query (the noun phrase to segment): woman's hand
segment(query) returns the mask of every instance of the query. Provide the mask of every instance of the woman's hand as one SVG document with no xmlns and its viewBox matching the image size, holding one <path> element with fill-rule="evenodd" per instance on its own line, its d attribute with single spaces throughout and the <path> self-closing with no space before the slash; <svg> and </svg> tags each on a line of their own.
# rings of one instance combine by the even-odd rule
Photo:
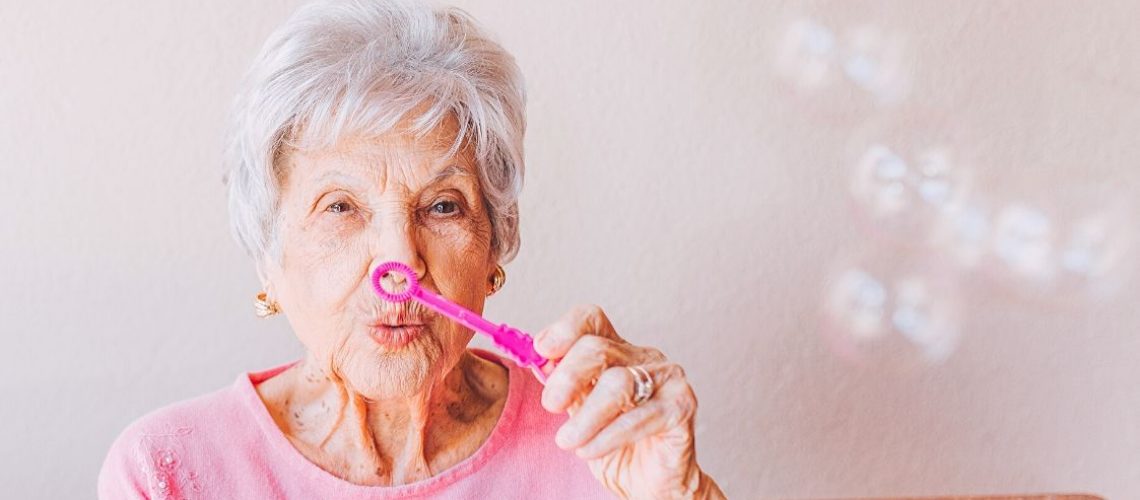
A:
<svg viewBox="0 0 1140 500">
<path fill-rule="evenodd" d="M 542 405 L 551 412 L 569 411 L 571 417 L 556 434 L 556 444 L 586 460 L 593 474 L 609 489 L 624 498 L 722 498 L 723 494 L 711 479 L 703 474 L 696 461 L 693 424 L 698 403 L 681 367 L 671 362 L 657 349 L 631 345 L 619 336 L 599 306 L 579 306 L 534 336 L 536 352 L 558 362 L 550 373 L 542 397 Z M 649 400 L 633 405 L 637 378 L 631 366 L 643 367 L 653 379 L 655 390 Z"/>
</svg>

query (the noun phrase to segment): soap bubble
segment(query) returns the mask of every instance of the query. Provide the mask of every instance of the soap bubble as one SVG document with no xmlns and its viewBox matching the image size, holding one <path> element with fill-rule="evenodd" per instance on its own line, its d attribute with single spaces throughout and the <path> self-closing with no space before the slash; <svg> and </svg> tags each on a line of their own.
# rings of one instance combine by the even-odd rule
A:
<svg viewBox="0 0 1140 500">
<path fill-rule="evenodd" d="M 893 370 L 910 370 L 944 363 L 955 351 L 959 340 L 957 291 L 955 277 L 930 261 L 921 261 L 885 252 L 878 252 L 838 268 L 829 279 L 823 305 L 822 332 L 827 343 L 841 358 L 855 365 Z"/>
<path fill-rule="evenodd" d="M 1044 281 L 1050 279 L 1052 271 L 1052 258 L 1053 224 L 1049 217 L 1037 209 L 1018 204 L 1010 204 L 1000 212 L 995 223 L 992 247 L 995 256 L 1012 272 L 1027 279 Z"/>
<path fill-rule="evenodd" d="M 900 141 L 899 146 L 889 146 L 883 143 L 873 143 L 866 148 L 856 163 L 850 183 L 851 195 L 864 226 L 895 241 L 910 244 L 928 244 L 933 242 L 938 227 L 946 217 L 962 209 L 970 188 L 969 172 L 956 162 L 949 148 L 939 144 L 908 143 Z"/>
<path fill-rule="evenodd" d="M 985 272 L 1000 284 L 1029 298 L 1058 303 L 1103 300 L 1115 295 L 1131 278 L 1134 270 L 1132 263 L 1133 235 L 1127 203 L 1120 199 L 1106 198 L 1096 194 L 1078 194 L 1081 190 L 1069 188 L 1066 195 L 1052 196 L 1050 207 L 1019 202 L 1005 205 L 996 213 Z"/>
<path fill-rule="evenodd" d="M 994 225 L 992 211 L 984 200 L 973 194 L 953 208 L 943 213 L 932 234 L 931 243 L 957 265 L 965 269 L 971 269 L 977 266 L 988 253 Z"/>
<path fill-rule="evenodd" d="M 799 17 L 788 21 L 786 30 L 773 43 L 775 51 L 773 58 L 774 73 L 792 94 L 810 104 L 812 112 L 832 117 L 849 112 L 852 105 L 867 108 L 876 105 L 891 105 L 899 103 L 909 92 L 912 68 L 902 36 L 896 33 L 890 33 L 874 25 L 863 25 L 840 32 L 810 17 Z"/>
<path fill-rule="evenodd" d="M 777 44 L 775 59 L 775 70 L 778 76 L 798 89 L 805 90 L 815 90 L 831 82 L 834 77 L 837 54 L 836 36 L 830 29 L 809 18 L 800 18 L 790 23 L 782 38 Z"/>
<path fill-rule="evenodd" d="M 843 72 L 853 84 L 871 94 L 880 104 L 895 104 L 904 99 L 910 90 L 911 76 L 904 41 L 900 35 L 888 33 L 872 25 L 865 25 L 852 30 L 848 35 L 842 51 L 842 63 Z"/>
</svg>

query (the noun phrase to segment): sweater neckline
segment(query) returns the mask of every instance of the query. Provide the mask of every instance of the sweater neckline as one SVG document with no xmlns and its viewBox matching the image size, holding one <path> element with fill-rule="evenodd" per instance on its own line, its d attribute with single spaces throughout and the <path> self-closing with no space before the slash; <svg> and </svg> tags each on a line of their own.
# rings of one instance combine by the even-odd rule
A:
<svg viewBox="0 0 1140 500">
<path fill-rule="evenodd" d="M 308 460 L 300 451 L 296 449 L 275 423 L 256 390 L 256 385 L 277 375 L 300 361 L 295 361 L 266 370 L 241 374 L 235 383 L 235 387 L 261 431 L 270 452 L 277 456 L 273 462 L 282 468 L 284 472 L 301 476 L 321 490 L 340 495 L 365 495 L 375 498 L 389 498 L 431 494 L 477 472 L 509 439 L 518 416 L 524 381 L 523 370 L 510 361 L 482 349 L 470 348 L 472 353 L 505 367 L 508 372 L 508 388 L 504 406 L 490 434 L 472 455 L 435 475 L 416 482 L 395 486 L 376 486 L 355 484 L 334 475 Z"/>
</svg>

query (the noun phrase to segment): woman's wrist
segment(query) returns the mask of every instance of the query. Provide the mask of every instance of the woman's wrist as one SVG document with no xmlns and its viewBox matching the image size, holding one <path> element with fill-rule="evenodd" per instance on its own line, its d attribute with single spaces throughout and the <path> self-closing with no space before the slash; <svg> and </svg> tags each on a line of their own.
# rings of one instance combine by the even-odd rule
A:
<svg viewBox="0 0 1140 500">
<path fill-rule="evenodd" d="M 703 500 L 713 500 L 726 499 L 726 496 L 713 479 L 702 471 L 700 474 L 699 483 L 696 491 L 692 498 Z"/>
<path fill-rule="evenodd" d="M 712 478 L 705 473 L 698 467 L 690 476 L 680 494 L 675 497 L 680 499 L 691 500 L 722 499 L 726 498 L 724 494 Z"/>
</svg>

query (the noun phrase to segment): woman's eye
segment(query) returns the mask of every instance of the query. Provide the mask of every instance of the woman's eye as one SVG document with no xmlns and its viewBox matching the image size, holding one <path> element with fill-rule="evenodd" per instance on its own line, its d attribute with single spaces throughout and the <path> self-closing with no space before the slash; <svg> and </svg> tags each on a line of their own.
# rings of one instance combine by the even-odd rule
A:
<svg viewBox="0 0 1140 500">
<path fill-rule="evenodd" d="M 431 210 L 436 213 L 443 215 L 451 215 L 458 211 L 458 204 L 453 201 L 446 200 L 438 202 L 431 207 Z"/>
<path fill-rule="evenodd" d="M 332 204 L 327 207 L 326 211 L 334 213 L 345 213 L 351 211 L 352 207 L 349 203 L 341 201 Z"/>
</svg>

